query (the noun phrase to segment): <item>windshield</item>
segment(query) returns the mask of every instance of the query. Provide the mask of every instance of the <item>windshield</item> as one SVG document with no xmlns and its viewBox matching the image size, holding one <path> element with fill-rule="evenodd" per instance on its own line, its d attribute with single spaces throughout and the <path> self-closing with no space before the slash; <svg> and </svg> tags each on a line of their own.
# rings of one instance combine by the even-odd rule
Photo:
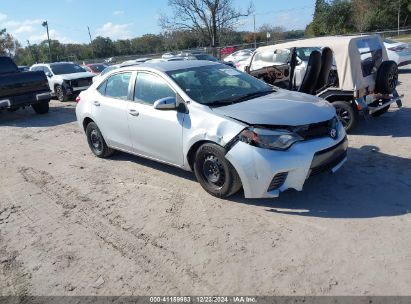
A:
<svg viewBox="0 0 411 304">
<path fill-rule="evenodd" d="M 202 104 L 214 106 L 224 105 L 247 100 L 260 95 L 268 94 L 273 92 L 273 88 L 269 85 L 249 75 L 224 65 L 218 64 L 219 65 L 204 66 L 171 71 L 167 73 L 187 94 L 192 99 Z"/>
<path fill-rule="evenodd" d="M 91 65 L 90 67 L 93 71 L 98 72 L 102 72 L 107 66 L 100 64 L 94 64 L 96 65 Z"/>
<path fill-rule="evenodd" d="M 321 49 L 317 47 L 302 47 L 300 48 L 296 48 L 297 56 L 303 61 L 308 61 L 310 56 L 312 52 L 316 50 L 321 52 Z"/>
<path fill-rule="evenodd" d="M 57 75 L 68 74 L 85 72 L 87 71 L 80 66 L 75 64 L 67 63 L 62 63 L 60 64 L 56 64 L 50 65 L 51 68 L 53 72 L 53 74 Z"/>
</svg>

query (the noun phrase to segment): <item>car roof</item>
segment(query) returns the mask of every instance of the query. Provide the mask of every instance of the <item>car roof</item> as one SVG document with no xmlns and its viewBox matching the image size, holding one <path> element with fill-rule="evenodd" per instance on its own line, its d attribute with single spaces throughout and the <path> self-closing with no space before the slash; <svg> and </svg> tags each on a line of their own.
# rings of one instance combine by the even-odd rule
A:
<svg viewBox="0 0 411 304">
<path fill-rule="evenodd" d="M 55 62 L 53 63 L 40 63 L 32 65 L 34 66 L 44 66 L 42 65 L 53 66 L 63 64 L 76 64 L 72 62 Z"/>
<path fill-rule="evenodd" d="M 183 60 L 181 61 L 168 61 L 150 62 L 146 62 L 142 64 L 134 66 L 137 68 L 150 68 L 158 70 L 163 72 L 167 72 L 177 70 L 190 68 L 194 68 L 204 66 L 211 66 L 221 64 L 219 63 L 201 60 Z"/>
</svg>

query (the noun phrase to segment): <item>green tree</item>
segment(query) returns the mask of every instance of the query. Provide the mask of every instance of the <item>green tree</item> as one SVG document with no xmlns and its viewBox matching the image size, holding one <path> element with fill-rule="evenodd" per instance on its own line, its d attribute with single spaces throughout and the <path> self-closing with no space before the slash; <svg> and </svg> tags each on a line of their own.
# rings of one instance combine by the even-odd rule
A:
<svg viewBox="0 0 411 304">
<path fill-rule="evenodd" d="M 316 0 L 315 4 L 315 8 L 312 22 L 307 26 L 306 31 L 307 36 L 316 36 L 323 35 L 325 34 L 326 24 L 326 17 L 328 12 L 329 6 L 329 5 L 326 0 Z"/>
<path fill-rule="evenodd" d="M 324 14 L 325 28 L 323 28 L 323 32 L 330 35 L 345 34 L 355 32 L 356 28 L 355 28 L 352 16 L 353 16 L 353 9 L 352 2 L 347 0 L 334 0 L 328 7 Z"/>
<path fill-rule="evenodd" d="M 6 29 L 1 29 L 0 32 L 0 55 L 3 54 L 10 56 L 11 56 L 15 53 L 16 49 L 20 47 L 19 43 L 11 34 L 7 33 Z"/>
<path fill-rule="evenodd" d="M 99 36 L 92 41 L 92 45 L 94 52 L 96 58 L 102 58 L 114 56 L 116 55 L 116 50 L 115 46 L 113 42 L 110 38 L 106 37 L 106 38 Z"/>
</svg>

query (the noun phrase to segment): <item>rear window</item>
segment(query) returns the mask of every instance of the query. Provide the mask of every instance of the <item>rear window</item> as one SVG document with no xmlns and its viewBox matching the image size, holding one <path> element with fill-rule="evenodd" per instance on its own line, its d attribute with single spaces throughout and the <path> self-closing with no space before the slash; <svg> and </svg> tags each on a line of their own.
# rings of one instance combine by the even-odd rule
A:
<svg viewBox="0 0 411 304">
<path fill-rule="evenodd" d="M 11 73 L 18 72 L 18 68 L 17 67 L 12 60 L 8 57 L 0 57 L 0 74 Z"/>
<path fill-rule="evenodd" d="M 100 72 L 100 73 L 108 66 L 103 65 L 92 65 L 90 66 L 93 71 Z"/>
<path fill-rule="evenodd" d="M 128 92 L 129 84 L 131 77 L 132 74 L 128 72 L 124 73 L 121 73 L 110 76 L 101 87 L 102 89 L 99 88 L 100 93 L 101 93 L 106 96 L 109 97 L 117 99 L 126 100 L 128 99 Z"/>
<path fill-rule="evenodd" d="M 365 38 L 363 39 L 357 40 L 356 44 L 360 54 L 361 58 L 361 65 L 363 77 L 366 77 L 372 74 L 376 73 L 383 60 L 383 52 L 382 47 L 383 47 L 378 38 Z"/>
</svg>

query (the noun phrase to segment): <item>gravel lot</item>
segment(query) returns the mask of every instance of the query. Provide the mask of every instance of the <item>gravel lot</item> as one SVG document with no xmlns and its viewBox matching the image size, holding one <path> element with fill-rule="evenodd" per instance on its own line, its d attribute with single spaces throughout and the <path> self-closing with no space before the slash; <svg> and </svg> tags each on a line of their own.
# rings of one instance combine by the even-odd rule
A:
<svg viewBox="0 0 411 304">
<path fill-rule="evenodd" d="M 76 123 L 73 102 L 61 103 L 53 101 L 49 115 L 37 116 L 31 109 L 0 113 L 0 295 L 239 295 L 411 295 L 411 65 L 401 70 L 399 92 L 405 95 L 404 108 L 398 111 L 396 105 L 384 116 L 361 123 L 355 134 L 350 136 L 349 162 L 336 174 L 316 176 L 308 181 L 303 192 L 290 191 L 282 194 L 279 199 L 244 199 L 241 193 L 229 200 L 216 199 L 207 194 L 196 181 L 193 174 L 150 161 L 120 153 L 109 160 L 101 160 L 91 155 L 84 136 Z"/>
</svg>

